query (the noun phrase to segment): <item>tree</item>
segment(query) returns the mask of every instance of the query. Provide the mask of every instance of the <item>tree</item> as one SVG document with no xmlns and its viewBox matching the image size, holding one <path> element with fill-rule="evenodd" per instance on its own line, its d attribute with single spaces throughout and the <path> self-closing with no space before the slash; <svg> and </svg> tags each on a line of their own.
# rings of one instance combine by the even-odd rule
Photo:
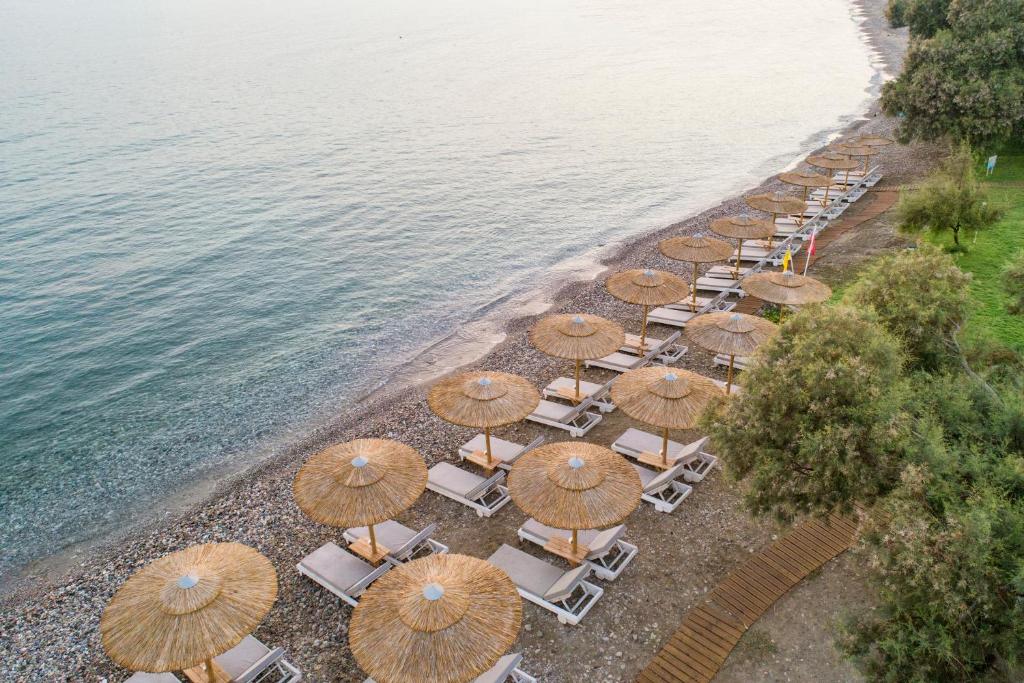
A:
<svg viewBox="0 0 1024 683">
<path fill-rule="evenodd" d="M 918 249 L 905 251 L 877 259 L 862 274 L 846 294 L 847 300 L 856 307 L 871 307 L 883 327 L 903 342 L 912 367 L 935 369 L 958 356 L 955 340 L 956 335 L 967 316 L 969 301 L 968 285 L 972 277 L 959 269 L 950 257 L 931 245 L 921 245 Z"/>
<path fill-rule="evenodd" d="M 939 169 L 928 177 L 920 189 L 915 192 L 904 193 L 897 209 L 900 231 L 918 233 L 926 230 L 938 234 L 952 229 L 955 249 L 962 249 L 959 237 L 961 230 L 981 229 L 990 225 L 999 219 L 1001 212 L 989 205 L 986 191 L 978 180 L 973 155 L 965 144 L 955 148 Z"/>
<path fill-rule="evenodd" d="M 1021 250 L 1008 262 L 1003 272 L 1003 280 L 1006 290 L 1010 297 L 1010 303 L 1007 308 L 1011 313 L 1020 314 L 1024 314 L 1024 250 Z"/>
<path fill-rule="evenodd" d="M 886 10 L 886 16 L 893 28 L 899 28 L 907 25 L 905 17 L 907 6 L 910 0 L 889 0 Z"/>
<path fill-rule="evenodd" d="M 756 354 L 757 361 L 746 373 L 743 391 L 730 400 L 727 410 L 706 414 L 703 425 L 731 477 L 746 482 L 746 504 L 755 514 L 771 514 L 784 521 L 803 513 L 826 514 L 833 511 L 850 511 L 855 503 L 869 503 L 890 490 L 897 480 L 903 461 L 913 443 L 907 418 L 901 409 L 907 387 L 901 379 L 903 356 L 898 342 L 865 312 L 843 307 L 810 306 L 792 318 Z"/>
<path fill-rule="evenodd" d="M 992 147 L 1008 140 L 1024 136 L 1024 0 L 908 0 L 902 16 L 910 27 L 912 40 L 901 76 L 883 86 L 882 105 L 887 114 L 901 117 L 898 137 L 903 141 L 914 139 L 934 140 L 948 135 L 980 147 Z"/>
</svg>

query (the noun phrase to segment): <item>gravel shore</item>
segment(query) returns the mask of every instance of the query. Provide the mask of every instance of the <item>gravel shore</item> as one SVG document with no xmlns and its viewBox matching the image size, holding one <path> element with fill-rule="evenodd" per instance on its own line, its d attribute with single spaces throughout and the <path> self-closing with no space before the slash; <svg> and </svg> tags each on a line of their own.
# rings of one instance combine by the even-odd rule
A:
<svg viewBox="0 0 1024 683">
<path fill-rule="evenodd" d="M 309 681 L 356 681 L 363 680 L 347 648 L 347 626 L 351 609 L 294 571 L 299 558 L 323 543 L 340 538 L 340 530 L 312 524 L 296 507 L 291 492 L 291 480 L 307 455 L 333 443 L 359 437 L 387 437 L 415 446 L 430 463 L 453 459 L 456 448 L 474 433 L 436 419 L 426 406 L 424 385 L 383 390 L 358 405 L 339 406 L 339 419 L 290 451 L 220 485 L 208 498 L 157 523 L 149 524 L 90 551 L 86 559 L 54 575 L 43 573 L 23 579 L 0 601 L 0 679 L 15 681 L 120 681 L 128 676 L 105 657 L 99 643 L 98 620 L 104 606 L 124 579 L 154 558 L 195 543 L 231 540 L 249 544 L 268 556 L 279 572 L 279 601 L 256 634 L 268 644 L 284 647 Z M 628 521 L 627 539 L 640 546 L 640 554 L 619 580 L 605 586 L 607 593 L 579 627 L 561 627 L 552 615 L 528 603 L 524 604 L 524 625 L 515 649 L 525 654 L 525 668 L 546 682 L 631 680 L 675 627 L 682 616 L 743 557 L 771 540 L 780 530 L 751 518 L 742 509 L 736 489 L 718 472 L 700 484 L 674 515 L 658 514 L 645 504 Z M 587 312 L 615 319 L 638 331 L 638 309 L 611 298 L 602 287 L 606 273 L 626 268 L 649 267 L 688 273 L 688 269 L 659 255 L 656 245 L 665 236 L 698 232 L 715 219 L 745 210 L 740 195 L 696 216 L 638 238 L 603 263 L 607 272 L 594 280 L 569 283 L 556 294 L 551 312 Z M 501 543 L 518 544 L 515 531 L 526 518 L 511 504 L 489 521 L 428 491 L 399 521 L 416 528 L 434 521 L 439 525 L 437 538 L 455 551 L 487 558 Z M 527 344 L 526 332 L 536 317 L 521 317 L 507 323 L 504 340 L 471 366 L 521 374 L 540 386 L 572 370 L 566 363 L 546 357 Z M 899 69 L 906 35 L 888 28 L 882 16 L 885 0 L 862 0 L 863 29 L 892 72 Z M 894 146 L 877 157 L 890 183 L 899 183 L 928 163 L 932 149 Z M 616 410 L 586 438 L 607 446 L 633 422 Z M 549 442 L 563 440 L 564 434 L 530 423 L 498 431 L 497 436 L 524 443 L 542 432 Z M 843 135 L 867 132 L 890 135 L 894 124 L 873 108 Z M 693 349 L 678 365 L 722 379 L 709 355 Z M 774 177 L 746 193 L 787 189 Z M 603 381 L 611 375 L 588 370 L 586 378 Z M 696 434 L 678 433 L 673 438 L 688 439 Z M 651 331 L 655 336 L 668 330 L 655 326 Z"/>
</svg>

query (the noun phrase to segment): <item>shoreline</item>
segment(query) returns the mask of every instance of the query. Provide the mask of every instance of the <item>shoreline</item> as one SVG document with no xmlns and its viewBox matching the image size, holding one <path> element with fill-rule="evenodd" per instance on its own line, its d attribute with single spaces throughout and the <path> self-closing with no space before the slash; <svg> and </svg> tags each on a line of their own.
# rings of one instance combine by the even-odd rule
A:
<svg viewBox="0 0 1024 683">
<path fill-rule="evenodd" d="M 102 605 L 125 575 L 152 558 L 180 545 L 180 538 L 197 542 L 230 537 L 263 549 L 268 543 L 282 543 L 268 526 L 284 516 L 274 507 L 255 528 L 231 523 L 247 518 L 238 508 L 249 503 L 255 508 L 276 497 L 275 505 L 294 508 L 288 483 L 300 463 L 310 454 L 331 443 L 359 436 L 384 436 L 415 444 L 430 464 L 450 458 L 455 446 L 467 437 L 466 430 L 439 422 L 424 407 L 425 383 L 456 370 L 480 365 L 525 375 L 536 384 L 565 371 L 562 363 L 532 350 L 524 341 L 526 331 L 541 314 L 550 311 L 584 310 L 637 325 L 636 310 L 605 295 L 601 282 L 604 273 L 641 262 L 676 271 L 680 266 L 651 251 L 656 242 L 669 234 L 694 233 L 715 218 L 736 212 L 745 195 L 782 188 L 775 172 L 757 185 L 666 226 L 643 231 L 620 242 L 598 248 L 593 259 L 585 259 L 582 271 L 570 270 L 559 280 L 544 285 L 552 295 L 514 297 L 465 327 L 486 340 L 465 354 L 466 329 L 447 335 L 392 370 L 392 380 L 346 403 L 338 416 L 272 456 L 228 477 L 201 482 L 184 493 L 185 503 L 151 513 L 148 520 L 138 520 L 127 529 L 83 543 L 35 563 L 1 587 L 0 612 L 13 612 L 29 602 L 46 602 L 53 609 L 62 602 L 52 596 L 67 594 L 57 582 L 85 583 L 99 572 L 105 579 L 86 603 Z M 890 62 L 901 57 L 880 31 L 878 20 L 884 0 L 854 0 L 850 12 L 867 46 L 875 74 L 866 97 L 868 111 L 853 115 L 843 127 L 818 131 L 807 141 L 843 137 L 862 129 L 886 133 L 893 125 L 878 113 L 878 91 L 887 74 L 899 69 Z M 405 518 L 438 520 L 463 516 L 427 493 Z M 306 522 L 310 538 L 291 539 L 298 553 L 314 538 L 326 539 L 338 532 Z M 78 662 L 103 658 L 102 652 L 89 652 L 96 642 L 95 627 L 79 634 L 82 644 L 88 646 Z M 443 531 L 473 528 L 472 520 L 457 519 L 441 525 Z M 761 539 L 767 530 L 751 521 L 742 533 Z M 688 360 L 706 365 L 700 371 L 717 376 L 717 370 L 695 352 Z M 283 581 L 292 565 L 274 560 Z M 98 621 L 98 610 L 81 616 L 87 624 Z M 501 432 L 521 435 L 529 426 L 515 426 Z M 511 540 L 506 533 L 488 534 L 504 542 Z M 886 65 L 877 65 L 876 54 L 887 56 Z M 110 662 L 97 664 L 102 669 L 114 670 Z M 813 149 L 802 150 L 794 163 Z M 547 432 L 550 440 L 561 439 Z"/>
</svg>

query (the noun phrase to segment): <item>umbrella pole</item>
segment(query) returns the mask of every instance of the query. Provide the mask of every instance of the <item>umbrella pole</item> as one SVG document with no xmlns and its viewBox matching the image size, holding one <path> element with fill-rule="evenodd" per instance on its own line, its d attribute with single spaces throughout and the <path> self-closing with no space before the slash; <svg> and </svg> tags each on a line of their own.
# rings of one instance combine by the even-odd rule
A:
<svg viewBox="0 0 1024 683">
<path fill-rule="evenodd" d="M 728 368 L 727 382 L 726 393 L 727 395 L 731 394 L 731 386 L 732 382 L 735 356 L 736 355 L 730 354 L 730 360 Z"/>
<path fill-rule="evenodd" d="M 575 397 L 577 401 L 581 401 L 580 383 L 581 359 L 575 359 L 575 371 L 574 375 L 575 381 Z"/>
<path fill-rule="evenodd" d="M 849 184 L 849 179 L 850 169 L 846 169 L 845 172 L 844 181 L 844 185 L 848 186 Z"/>
<path fill-rule="evenodd" d="M 736 263 L 734 271 L 733 279 L 739 280 L 739 272 L 740 264 L 742 253 L 742 246 L 743 240 L 738 238 L 738 245 Z"/>
<path fill-rule="evenodd" d="M 663 432 L 662 462 L 664 466 L 668 466 L 667 457 L 669 446 L 669 429 L 665 428 Z"/>
<path fill-rule="evenodd" d="M 773 234 L 769 235 L 768 242 L 768 249 L 771 250 L 773 245 L 773 240 L 776 228 L 777 213 L 772 213 L 772 220 Z M 800 219 L 798 219 L 802 221 L 802 213 Z"/>
<path fill-rule="evenodd" d="M 645 346 L 647 322 L 648 310 L 648 306 L 644 304 L 642 308 L 643 312 L 642 328 L 639 349 L 641 355 L 645 355 Z"/>
<path fill-rule="evenodd" d="M 693 269 L 691 289 L 692 294 L 691 305 L 691 312 L 696 312 L 696 307 L 697 296 L 696 294 L 698 270 L 698 263 L 693 261 Z"/>
<path fill-rule="evenodd" d="M 572 531 L 572 553 L 574 557 L 578 551 L 578 532 L 575 528 Z"/>
<path fill-rule="evenodd" d="M 213 666 L 214 666 L 212 658 L 205 660 L 205 667 L 206 665 L 208 683 L 216 683 L 216 675 Z"/>
<path fill-rule="evenodd" d="M 492 454 L 490 434 L 490 427 L 485 427 L 484 430 L 486 449 L 487 460 L 487 464 L 490 465 L 492 461 Z"/>
<path fill-rule="evenodd" d="M 377 552 L 377 543 L 373 524 L 368 524 L 368 531 L 371 547 L 371 551 L 372 555 L 376 556 Z"/>
<path fill-rule="evenodd" d="M 783 321 L 784 309 L 784 304 L 780 303 L 779 306 L 779 319 L 778 324 L 781 325 Z"/>
</svg>

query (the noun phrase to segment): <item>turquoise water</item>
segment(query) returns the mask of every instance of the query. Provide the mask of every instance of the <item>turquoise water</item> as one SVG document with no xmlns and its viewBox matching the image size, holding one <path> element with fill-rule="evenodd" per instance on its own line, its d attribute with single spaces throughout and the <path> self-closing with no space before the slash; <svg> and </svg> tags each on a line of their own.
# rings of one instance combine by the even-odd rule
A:
<svg viewBox="0 0 1024 683">
<path fill-rule="evenodd" d="M 504 296 L 523 292 L 554 265 L 682 216 L 790 161 L 817 134 L 862 108 L 873 72 L 846 2 L 555 0 L 527 2 L 301 0 L 287 3 L 232 0 L 8 1 L 0 5 L 0 456 L 0 572 L 119 527 L 136 512 L 213 473 L 243 466 L 300 436 L 316 421 L 344 412 L 346 399 L 385 379 L 392 368 Z"/>
</svg>

